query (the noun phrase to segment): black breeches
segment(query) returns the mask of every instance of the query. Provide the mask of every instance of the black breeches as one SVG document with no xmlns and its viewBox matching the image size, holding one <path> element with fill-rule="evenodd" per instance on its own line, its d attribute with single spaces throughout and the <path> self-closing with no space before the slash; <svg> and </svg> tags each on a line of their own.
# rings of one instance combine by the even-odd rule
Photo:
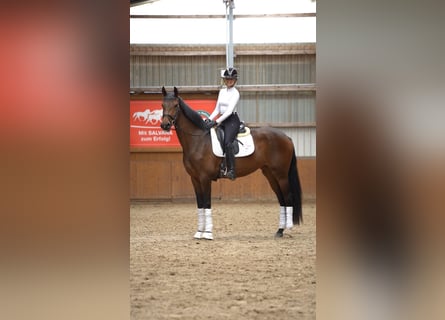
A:
<svg viewBox="0 0 445 320">
<path fill-rule="evenodd" d="M 237 114 L 235 113 L 234 113 L 222 122 L 220 126 L 223 128 L 225 134 L 224 135 L 224 146 L 225 146 L 232 143 L 235 139 L 239 131 L 240 123 L 241 123 L 239 118 Z"/>
</svg>

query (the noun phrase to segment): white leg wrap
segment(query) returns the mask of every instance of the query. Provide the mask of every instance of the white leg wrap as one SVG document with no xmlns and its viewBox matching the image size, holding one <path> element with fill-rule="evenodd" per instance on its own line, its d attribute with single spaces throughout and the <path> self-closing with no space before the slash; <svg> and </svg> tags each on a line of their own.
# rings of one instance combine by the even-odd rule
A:
<svg viewBox="0 0 445 320">
<path fill-rule="evenodd" d="M 203 208 L 199 208 L 197 209 L 198 221 L 198 227 L 197 231 L 194 236 L 195 239 L 200 239 L 202 238 L 202 234 L 204 230 L 205 222 L 205 213 Z"/>
<path fill-rule="evenodd" d="M 280 206 L 280 212 L 279 223 L 279 227 L 280 229 L 284 229 L 286 226 L 286 208 L 284 206 Z"/>
<path fill-rule="evenodd" d="M 205 216 L 205 231 L 208 232 L 212 232 L 213 225 L 212 220 L 212 209 L 210 209 L 206 208 L 205 210 L 204 208 Z"/>
<path fill-rule="evenodd" d="M 204 208 L 205 220 L 205 226 L 204 231 L 202 235 L 202 238 L 209 240 L 213 240 L 212 229 L 213 229 L 212 214 L 212 209 L 206 208 L 205 210 Z"/>
<path fill-rule="evenodd" d="M 286 207 L 286 228 L 291 229 L 293 226 L 293 207 Z"/>
</svg>

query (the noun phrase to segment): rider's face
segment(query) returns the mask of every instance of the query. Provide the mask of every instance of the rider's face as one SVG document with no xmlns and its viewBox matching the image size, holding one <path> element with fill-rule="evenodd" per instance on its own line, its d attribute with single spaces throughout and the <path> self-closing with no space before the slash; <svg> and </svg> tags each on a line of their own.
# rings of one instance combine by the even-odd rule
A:
<svg viewBox="0 0 445 320">
<path fill-rule="evenodd" d="M 234 86 L 236 81 L 235 79 L 224 79 L 224 81 L 227 87 L 230 88 Z"/>
</svg>

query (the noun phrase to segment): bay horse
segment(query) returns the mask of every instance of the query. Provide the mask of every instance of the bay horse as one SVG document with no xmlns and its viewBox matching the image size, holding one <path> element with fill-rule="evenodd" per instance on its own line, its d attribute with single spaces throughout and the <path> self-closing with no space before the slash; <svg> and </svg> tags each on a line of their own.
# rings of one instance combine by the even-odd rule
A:
<svg viewBox="0 0 445 320">
<path fill-rule="evenodd" d="M 212 151 L 211 137 L 210 132 L 201 116 L 184 102 L 178 94 L 178 90 L 175 86 L 173 92 L 168 92 L 162 87 L 163 100 L 162 105 L 163 110 L 161 128 L 166 131 L 170 131 L 174 125 L 183 153 L 183 164 L 192 181 L 196 197 L 198 216 L 198 229 L 193 238 L 212 240 L 213 236 L 212 232 L 213 228 L 211 202 L 211 183 L 219 178 L 220 165 L 224 158 L 215 156 Z M 236 158 L 235 163 L 236 177 L 247 176 L 260 168 L 277 197 L 280 205 L 280 212 L 279 227 L 274 237 L 283 237 L 283 232 L 285 228 L 291 229 L 294 224 L 299 224 L 302 220 L 302 192 L 298 173 L 296 156 L 292 140 L 280 130 L 269 127 L 251 128 L 251 133 L 255 146 L 255 151 L 249 156 Z"/>
</svg>

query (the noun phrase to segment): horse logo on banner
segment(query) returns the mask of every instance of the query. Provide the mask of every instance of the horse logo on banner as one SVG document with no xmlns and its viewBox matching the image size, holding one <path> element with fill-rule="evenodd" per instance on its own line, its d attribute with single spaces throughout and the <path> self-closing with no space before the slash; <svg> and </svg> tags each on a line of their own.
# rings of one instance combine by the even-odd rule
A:
<svg viewBox="0 0 445 320">
<path fill-rule="evenodd" d="M 133 119 L 139 121 L 143 122 L 148 125 L 149 121 L 152 125 L 154 125 L 162 120 L 162 109 L 158 109 L 151 112 L 150 113 L 150 109 L 146 109 L 145 111 L 141 112 L 142 111 L 134 112 L 133 115 Z"/>
</svg>

